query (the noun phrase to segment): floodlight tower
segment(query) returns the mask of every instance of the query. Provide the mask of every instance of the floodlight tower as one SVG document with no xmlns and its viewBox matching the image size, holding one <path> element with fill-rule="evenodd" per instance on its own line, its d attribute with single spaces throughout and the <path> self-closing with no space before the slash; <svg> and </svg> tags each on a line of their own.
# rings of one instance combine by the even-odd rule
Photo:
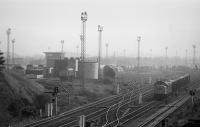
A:
<svg viewBox="0 0 200 127">
<path fill-rule="evenodd" d="M 142 99 L 141 86 L 142 81 L 140 75 L 140 48 L 141 36 L 139 36 L 137 37 L 138 45 L 138 59 L 137 57 L 138 61 L 137 65 L 138 67 L 138 74 L 140 78 L 139 91 L 139 99 L 138 97 L 139 101 L 139 105 L 140 104 L 142 103 Z"/>
<path fill-rule="evenodd" d="M 138 61 L 137 60 L 138 64 L 137 62 L 138 70 L 139 72 L 140 62 L 140 48 L 141 36 L 139 36 L 137 37 L 138 45 L 138 59 L 137 57 Z"/>
<path fill-rule="evenodd" d="M 186 67 L 187 65 L 187 60 L 188 54 L 188 50 L 186 48 L 185 53 L 186 51 L 185 61 Z"/>
<path fill-rule="evenodd" d="M 108 48 L 109 44 L 107 42 L 106 44 L 106 58 L 108 58 Z"/>
<path fill-rule="evenodd" d="M 61 53 L 63 53 L 63 50 L 64 40 L 61 40 Z"/>
<path fill-rule="evenodd" d="M 152 49 L 150 49 L 150 58 L 152 58 Z"/>
<path fill-rule="evenodd" d="M 82 75 L 82 86 L 84 89 L 85 79 L 84 72 L 85 74 L 84 69 L 84 64 L 86 52 L 86 48 L 85 50 L 86 46 L 85 47 L 86 43 L 85 45 L 86 41 L 86 26 L 87 16 L 87 12 L 82 12 L 81 14 L 82 28 L 80 39 L 81 39 L 81 57 L 82 69 L 82 73 L 81 71 Z"/>
<path fill-rule="evenodd" d="M 165 54 L 166 52 L 165 56 L 166 54 L 166 60 L 168 56 L 167 53 L 168 47 L 165 47 Z"/>
<path fill-rule="evenodd" d="M 101 45 L 102 41 L 102 35 L 103 27 L 100 25 L 98 25 L 99 39 L 99 48 L 98 61 L 98 79 L 100 79 L 100 74 L 101 74 L 100 70 L 101 58 L 101 54 L 102 46 L 101 48 L 102 44 Z"/>
<path fill-rule="evenodd" d="M 78 56 L 79 53 L 79 45 L 77 45 L 76 48 L 77 58 L 79 55 Z"/>
<path fill-rule="evenodd" d="M 10 59 L 10 50 L 9 52 L 10 48 L 9 45 L 10 47 L 10 40 L 11 28 L 8 28 L 6 32 L 7 36 L 7 69 L 9 69 Z"/>
<path fill-rule="evenodd" d="M 193 47 L 193 62 L 194 66 L 195 64 L 196 60 L 195 62 L 196 52 L 196 45 L 191 46 Z"/>
<path fill-rule="evenodd" d="M 13 39 L 12 42 L 12 64 L 14 65 L 15 64 L 14 51 L 14 47 L 15 39 Z"/>
<path fill-rule="evenodd" d="M 126 56 L 126 49 L 123 50 L 124 56 L 125 58 Z"/>
</svg>

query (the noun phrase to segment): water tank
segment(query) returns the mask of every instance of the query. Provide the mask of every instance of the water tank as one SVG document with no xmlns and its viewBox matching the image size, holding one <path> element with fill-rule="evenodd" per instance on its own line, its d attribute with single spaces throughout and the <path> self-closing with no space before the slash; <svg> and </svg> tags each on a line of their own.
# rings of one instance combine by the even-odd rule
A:
<svg viewBox="0 0 200 127">
<path fill-rule="evenodd" d="M 82 69 L 84 66 L 84 73 L 85 79 L 98 79 L 98 63 L 97 62 L 85 61 L 86 62 L 81 63 L 83 62 L 79 62 L 78 67 L 79 76 L 82 77 Z"/>
</svg>

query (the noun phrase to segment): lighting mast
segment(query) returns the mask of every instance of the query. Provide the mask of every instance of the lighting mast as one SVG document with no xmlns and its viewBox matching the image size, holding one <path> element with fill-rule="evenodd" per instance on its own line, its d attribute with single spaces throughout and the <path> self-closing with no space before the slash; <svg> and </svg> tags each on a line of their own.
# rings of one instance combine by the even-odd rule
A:
<svg viewBox="0 0 200 127">
<path fill-rule="evenodd" d="M 106 44 L 106 58 L 108 58 L 108 48 L 109 44 L 107 42 Z"/>
<path fill-rule="evenodd" d="M 195 65 L 195 64 L 196 60 L 195 62 L 196 52 L 196 45 L 193 45 L 193 65 Z"/>
<path fill-rule="evenodd" d="M 77 58 L 79 55 L 79 45 L 77 45 L 76 48 L 77 52 L 76 50 L 77 54 Z"/>
<path fill-rule="evenodd" d="M 84 88 L 85 81 L 85 77 L 84 74 L 85 74 L 84 70 L 84 66 L 86 51 L 86 43 L 85 45 L 86 41 L 86 26 L 87 16 L 87 12 L 82 12 L 81 15 L 82 27 L 81 36 L 80 34 L 81 44 L 81 63 L 82 73 L 81 71 L 82 75 L 82 87 Z"/>
<path fill-rule="evenodd" d="M 15 64 L 14 51 L 14 47 L 15 39 L 13 39 L 12 42 L 12 60 L 13 66 Z"/>
<path fill-rule="evenodd" d="M 138 97 L 139 101 L 139 105 L 140 104 L 142 103 L 142 99 L 141 86 L 142 81 L 140 75 L 140 48 L 141 36 L 139 36 L 137 37 L 138 45 L 138 64 L 137 62 L 138 70 L 138 74 L 140 79 L 139 88 L 139 99 Z"/>
<path fill-rule="evenodd" d="M 188 50 L 186 48 L 185 53 L 186 51 L 185 61 L 186 67 L 187 65 L 187 60 L 188 54 Z"/>
<path fill-rule="evenodd" d="M 10 47 L 10 40 L 11 28 L 8 28 L 7 32 L 6 30 L 7 38 L 7 69 L 9 69 L 10 59 L 10 51 L 9 51 L 10 49 L 9 45 Z"/>
<path fill-rule="evenodd" d="M 138 59 L 137 57 L 138 61 L 137 62 L 138 70 L 139 72 L 140 62 L 140 48 L 141 36 L 139 36 L 137 37 L 138 45 Z"/>
<path fill-rule="evenodd" d="M 98 79 L 100 79 L 101 75 L 100 77 L 101 73 L 100 69 L 101 59 L 101 54 L 102 46 L 101 48 L 102 44 L 101 45 L 102 41 L 102 35 L 103 27 L 100 25 L 98 25 L 99 39 L 99 48 L 98 61 Z"/>
<path fill-rule="evenodd" d="M 64 40 L 61 40 L 61 53 L 63 53 L 63 50 Z"/>
</svg>

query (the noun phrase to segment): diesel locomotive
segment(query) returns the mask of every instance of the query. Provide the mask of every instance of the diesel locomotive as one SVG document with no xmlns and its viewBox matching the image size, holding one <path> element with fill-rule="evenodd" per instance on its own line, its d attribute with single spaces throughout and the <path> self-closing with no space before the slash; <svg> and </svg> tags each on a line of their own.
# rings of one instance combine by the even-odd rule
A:
<svg viewBox="0 0 200 127">
<path fill-rule="evenodd" d="M 176 79 L 167 81 L 158 81 L 154 83 L 154 96 L 156 100 L 162 100 L 170 96 L 171 95 L 177 95 L 181 89 L 186 89 L 188 88 L 188 84 L 190 81 L 190 75 L 188 74 L 185 75 L 180 77 Z"/>
</svg>

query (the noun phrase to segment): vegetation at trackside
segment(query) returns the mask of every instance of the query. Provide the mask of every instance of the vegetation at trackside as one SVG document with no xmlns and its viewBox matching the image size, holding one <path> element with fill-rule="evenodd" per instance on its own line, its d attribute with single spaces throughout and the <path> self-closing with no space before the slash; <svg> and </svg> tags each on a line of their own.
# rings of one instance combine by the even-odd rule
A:
<svg viewBox="0 0 200 127">
<path fill-rule="evenodd" d="M 49 96 L 43 93 L 44 88 L 40 85 L 33 82 L 31 82 L 27 80 L 22 76 L 18 75 L 13 72 L 9 72 L 3 71 L 0 74 L 0 126 L 2 127 L 6 126 L 7 127 L 9 123 L 15 123 L 15 122 L 23 120 L 25 118 L 33 117 L 37 117 L 39 114 L 39 109 L 44 109 L 45 103 L 49 100 Z"/>
</svg>

